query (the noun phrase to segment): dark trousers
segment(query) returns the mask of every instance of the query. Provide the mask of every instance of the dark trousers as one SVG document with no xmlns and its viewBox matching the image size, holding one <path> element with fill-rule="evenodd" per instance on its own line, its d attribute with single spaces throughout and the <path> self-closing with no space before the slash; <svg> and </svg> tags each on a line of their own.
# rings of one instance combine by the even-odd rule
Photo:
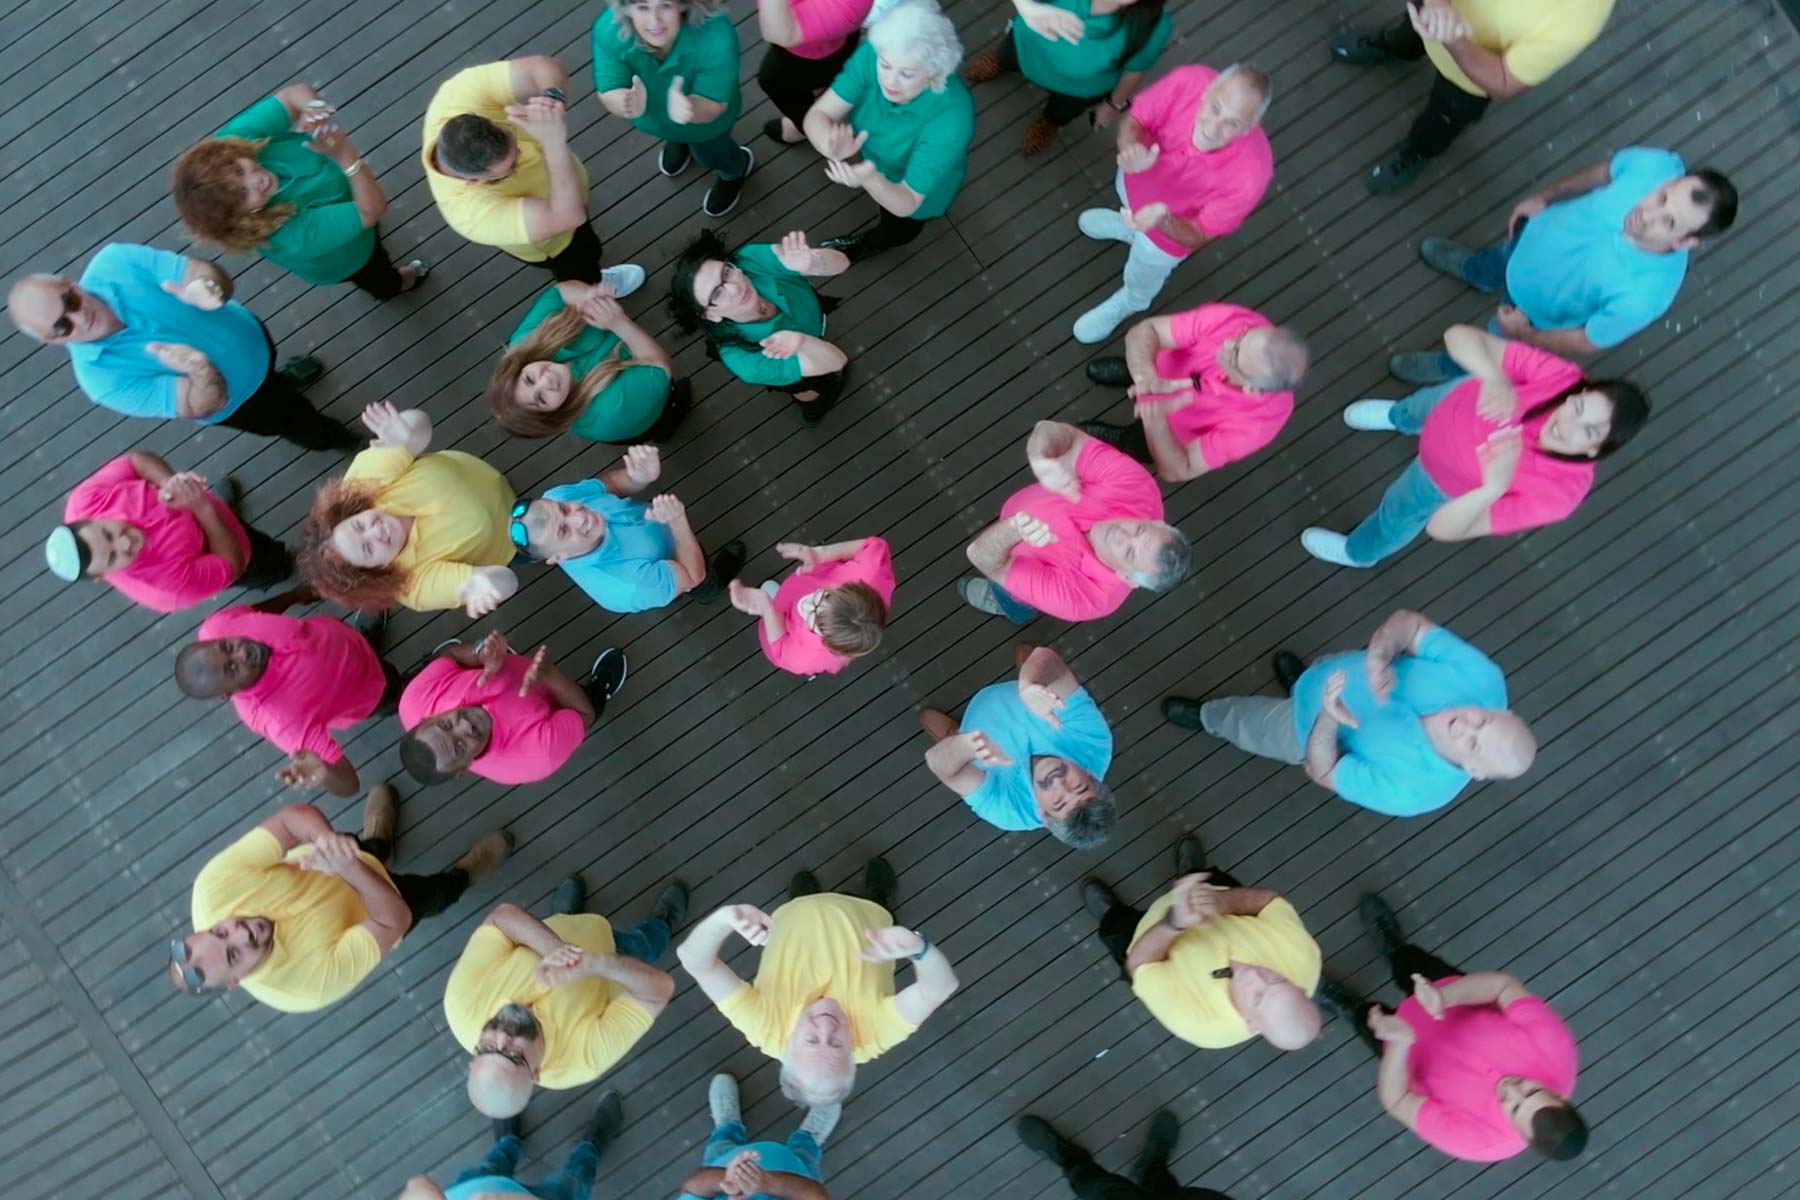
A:
<svg viewBox="0 0 1800 1200">
<path fill-rule="evenodd" d="M 848 367 L 842 370 L 826 375 L 805 377 L 793 384 L 770 388 L 796 398 L 796 403 L 804 404 L 831 403 L 836 401 L 846 386 Z M 796 393 L 811 391 L 818 393 L 812 400 L 799 401 Z"/>
<path fill-rule="evenodd" d="M 560 1171 L 554 1176 L 535 1184 L 517 1180 L 515 1174 L 524 1156 L 524 1146 L 518 1137 L 509 1135 L 498 1139 L 482 1162 L 459 1173 L 452 1186 L 487 1176 L 495 1176 L 513 1180 L 539 1200 L 586 1200 L 590 1193 L 604 1145 L 585 1140 L 576 1143 Z"/>
<path fill-rule="evenodd" d="M 713 172 L 722 180 L 730 181 L 743 178 L 752 163 L 749 152 L 728 132 L 707 141 L 684 143 L 694 159 L 707 169 Z"/>
<path fill-rule="evenodd" d="M 357 271 L 350 276 L 348 281 L 377 300 L 391 299 L 403 293 L 406 289 L 405 282 L 398 269 L 392 262 L 378 237 L 369 259 Z"/>
<path fill-rule="evenodd" d="M 1473 95 L 1458 87 L 1442 75 L 1434 72 L 1433 84 L 1424 110 L 1415 120 L 1408 134 L 1408 142 L 1422 157 L 1432 158 L 1443 154 L 1462 131 L 1482 116 L 1491 102 L 1488 98 Z M 1413 62 L 1425 56 L 1424 42 L 1411 25 L 1409 18 L 1404 15 L 1382 30 L 1381 37 L 1389 53 L 1397 59 Z"/>
<path fill-rule="evenodd" d="M 1043 110 L 1044 117 L 1059 128 L 1065 126 L 1106 98 L 1106 94 L 1086 98 L 1067 95 L 1045 89 L 1047 97 Z M 1003 71 L 1014 73 L 1019 71 L 1019 63 L 1012 31 L 1010 26 L 997 48 L 1000 65 Z"/>
<path fill-rule="evenodd" d="M 411 679 L 412 675 L 402 675 L 400 671 L 382 658 L 380 663 L 384 676 L 385 684 L 383 693 L 372 716 L 385 717 L 397 714 L 400 696 Z"/>
<path fill-rule="evenodd" d="M 238 586 L 251 589 L 265 589 L 288 579 L 293 573 L 293 557 L 283 543 L 244 522 L 239 518 L 247 533 L 251 551 L 245 567 L 235 582 Z"/>
<path fill-rule="evenodd" d="M 908 244 L 917 239 L 926 227 L 926 221 L 894 214 L 881 208 L 874 228 L 860 234 L 861 245 L 858 259 Z"/>
<path fill-rule="evenodd" d="M 1417 974 L 1431 981 L 1464 974 L 1461 969 L 1448 963 L 1434 954 L 1410 943 L 1398 946 L 1389 959 L 1391 974 L 1396 987 L 1405 995 L 1411 995 L 1414 989 L 1412 975 Z M 1382 1057 L 1384 1046 L 1368 1027 L 1366 1019 L 1369 1008 L 1388 1007 L 1365 1001 L 1357 1006 L 1363 1017 L 1354 1024 L 1359 1037 L 1377 1058 Z"/>
<path fill-rule="evenodd" d="M 1098 935 L 1103 945 L 1123 969 L 1138 925 L 1146 913 L 1123 903 L 1116 903 L 1109 909 L 1100 922 Z M 1208 866 L 1201 869 L 1210 873 L 1210 882 L 1232 888 L 1244 886 L 1228 872 L 1215 866 Z"/>
<path fill-rule="evenodd" d="M 267 328 L 262 329 L 268 346 L 270 368 L 261 387 L 233 413 L 218 424 L 255 435 L 278 437 L 309 450 L 343 450 L 360 445 L 360 440 L 345 426 L 319 413 L 290 379 L 275 368 L 275 346 Z"/>
<path fill-rule="evenodd" d="M 389 871 L 389 877 L 411 913 L 412 921 L 409 930 L 423 920 L 443 913 L 461 897 L 471 883 L 467 872 L 459 868 L 451 868 L 431 875 L 403 874 Z M 386 865 L 391 857 L 394 845 L 386 839 L 365 839 L 359 836 L 357 840 L 360 848 Z"/>
<path fill-rule="evenodd" d="M 1083 1155 L 1080 1159 L 1063 1167 L 1064 1176 L 1074 1195 L 1081 1200 L 1232 1200 L 1228 1195 L 1209 1188 L 1181 1186 L 1172 1176 L 1164 1162 L 1152 1164 L 1141 1172 L 1139 1183 L 1125 1176 L 1108 1172 Z"/>
<path fill-rule="evenodd" d="M 584 220 L 573 232 L 571 240 L 567 247 L 555 256 L 535 264 L 550 271 L 556 281 L 573 281 L 595 284 L 601 281 L 602 259 L 602 242 L 590 222 Z"/>
<path fill-rule="evenodd" d="M 860 41 L 860 34 L 853 34 L 839 51 L 823 59 L 811 59 L 800 57 L 781 47 L 769 46 L 759 66 L 757 78 L 760 87 L 779 112 L 797 127 L 801 126 L 806 113 L 818 96 L 831 85 Z"/>
</svg>

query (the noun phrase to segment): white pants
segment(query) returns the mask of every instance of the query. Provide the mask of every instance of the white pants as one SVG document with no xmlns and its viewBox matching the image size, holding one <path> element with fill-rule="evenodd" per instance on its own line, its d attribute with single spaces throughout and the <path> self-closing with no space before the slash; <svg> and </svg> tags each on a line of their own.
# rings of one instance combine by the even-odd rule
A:
<svg viewBox="0 0 1800 1200">
<path fill-rule="evenodd" d="M 1172 255 L 1156 245 L 1146 233 L 1134 231 L 1123 275 L 1123 293 L 1126 303 L 1135 311 L 1144 311 L 1150 308 L 1169 277 L 1187 255 Z M 1116 172 L 1116 190 L 1122 204 L 1128 204 L 1123 170 Z"/>
</svg>

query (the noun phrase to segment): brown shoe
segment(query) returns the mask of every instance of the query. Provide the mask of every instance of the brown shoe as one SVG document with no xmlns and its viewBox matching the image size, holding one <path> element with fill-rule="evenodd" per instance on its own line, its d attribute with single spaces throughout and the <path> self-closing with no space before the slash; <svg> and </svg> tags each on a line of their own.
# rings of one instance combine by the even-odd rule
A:
<svg viewBox="0 0 1800 1200">
<path fill-rule="evenodd" d="M 990 81 L 997 78 L 1003 73 L 998 50 L 993 47 L 982 52 L 967 62 L 959 73 L 964 83 L 971 86 Z"/>
<path fill-rule="evenodd" d="M 452 869 L 459 869 L 466 872 L 472 884 L 493 873 L 504 861 L 513 848 L 514 839 L 510 831 L 502 829 L 485 835 L 477 840 L 453 865 Z"/>
<path fill-rule="evenodd" d="M 360 839 L 364 842 L 380 842 L 388 845 L 391 854 L 397 832 L 397 815 L 398 795 L 392 785 L 384 782 L 371 787 L 363 805 Z"/>
<path fill-rule="evenodd" d="M 944 711 L 930 707 L 923 707 L 919 713 L 919 721 L 923 730 L 935 743 L 955 734 L 959 728 L 956 720 Z"/>
<path fill-rule="evenodd" d="M 1014 660 L 1016 669 L 1022 669 L 1031 655 L 1039 647 L 1026 643 L 1020 643 L 1015 646 Z"/>
<path fill-rule="evenodd" d="M 1019 151 L 1021 156 L 1028 158 L 1041 153 L 1057 142 L 1057 127 L 1040 111 L 1024 132 L 1021 139 Z"/>
</svg>

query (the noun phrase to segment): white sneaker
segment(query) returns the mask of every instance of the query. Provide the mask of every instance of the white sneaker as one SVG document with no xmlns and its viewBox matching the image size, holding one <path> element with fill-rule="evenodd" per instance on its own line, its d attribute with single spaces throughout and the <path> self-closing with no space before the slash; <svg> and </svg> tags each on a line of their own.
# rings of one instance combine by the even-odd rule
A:
<svg viewBox="0 0 1800 1200">
<path fill-rule="evenodd" d="M 1343 417 L 1344 423 L 1353 429 L 1364 431 L 1396 431 L 1392 418 L 1392 412 L 1396 405 L 1394 401 L 1375 399 L 1365 399 L 1354 402 L 1344 410 Z"/>
<path fill-rule="evenodd" d="M 1091 345 L 1105 342 L 1125 320 L 1142 310 L 1133 307 L 1126 301 L 1124 291 L 1120 290 L 1076 320 L 1073 327 L 1073 336 L 1080 342 Z"/>
<path fill-rule="evenodd" d="M 715 1127 L 724 1124 L 741 1120 L 739 1090 L 737 1080 L 731 1074 L 721 1073 L 714 1076 L 709 1085 L 708 1099 L 710 1115 Z"/>
<path fill-rule="evenodd" d="M 810 1134 L 821 1149 L 839 1121 L 842 1109 L 841 1103 L 809 1108 L 799 1130 Z"/>
<path fill-rule="evenodd" d="M 1109 240 L 1128 243 L 1133 242 L 1134 232 L 1126 223 L 1118 210 L 1095 208 L 1082 211 L 1078 218 L 1078 227 L 1085 236 L 1097 240 Z"/>
<path fill-rule="evenodd" d="M 601 282 L 612 285 L 616 297 L 621 299 L 630 295 L 644 284 L 647 274 L 642 267 L 635 264 L 622 264 L 614 267 L 603 268 Z"/>
<path fill-rule="evenodd" d="M 1347 536 L 1319 527 L 1309 527 L 1303 531 L 1301 538 L 1302 546 L 1310 555 L 1325 562 L 1344 567 L 1360 568 L 1365 565 L 1353 561 L 1347 551 Z"/>
</svg>

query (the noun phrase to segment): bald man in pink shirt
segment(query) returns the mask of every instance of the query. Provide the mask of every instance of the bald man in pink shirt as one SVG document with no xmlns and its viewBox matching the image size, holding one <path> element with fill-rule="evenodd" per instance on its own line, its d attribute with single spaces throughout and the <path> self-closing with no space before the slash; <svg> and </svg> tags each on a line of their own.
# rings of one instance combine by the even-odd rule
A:
<svg viewBox="0 0 1800 1200">
<path fill-rule="evenodd" d="M 1176 267 L 1195 250 L 1238 229 L 1260 201 L 1273 177 L 1273 153 L 1261 125 L 1273 88 L 1266 73 L 1249 64 L 1233 64 L 1222 71 L 1196 64 L 1179 67 L 1137 95 L 1118 124 L 1116 188 L 1122 209 L 1091 208 L 1079 214 L 1079 229 L 1089 238 L 1122 242 L 1131 246 L 1120 289 L 1075 321 L 1074 338 L 1089 345 L 1106 341 L 1126 318 L 1149 308 Z"/>
</svg>

